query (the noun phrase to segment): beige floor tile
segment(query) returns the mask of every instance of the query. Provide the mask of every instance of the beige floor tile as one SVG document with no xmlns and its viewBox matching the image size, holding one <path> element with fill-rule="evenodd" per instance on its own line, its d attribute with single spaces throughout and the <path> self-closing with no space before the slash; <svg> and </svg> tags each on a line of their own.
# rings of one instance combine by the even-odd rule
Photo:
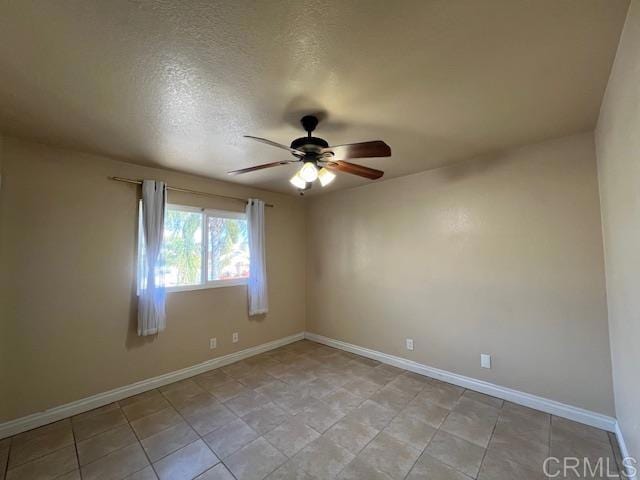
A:
<svg viewBox="0 0 640 480">
<path fill-rule="evenodd" d="M 358 422 L 349 418 L 345 418 L 333 425 L 323 436 L 351 452 L 354 455 L 360 452 L 380 431 L 365 423 Z"/>
<path fill-rule="evenodd" d="M 451 409 L 457 404 L 462 394 L 463 390 L 455 388 L 451 388 L 444 385 L 444 384 L 439 383 L 437 384 L 427 384 L 422 391 L 417 395 L 416 400 L 419 401 L 431 403 L 444 408 Z"/>
<path fill-rule="evenodd" d="M 189 380 L 180 382 L 163 387 L 162 394 L 175 408 L 180 409 L 185 405 L 194 397 L 202 394 L 206 392 L 204 389 L 193 381 Z"/>
<path fill-rule="evenodd" d="M 320 478 L 333 478 L 356 457 L 350 452 L 335 443 L 324 437 L 320 437 L 312 442 L 294 456 L 293 460 L 296 465 L 313 476 Z"/>
<path fill-rule="evenodd" d="M 51 433 L 60 429 L 68 428 L 71 424 L 71 419 L 67 418 L 56 422 L 21 433 L 14 436 L 11 440 L 11 444 L 13 447 L 20 446 L 37 438 Z"/>
<path fill-rule="evenodd" d="M 119 404 L 117 402 L 113 402 L 104 406 L 73 416 L 72 419 L 74 421 L 79 421 L 99 414 L 108 412 L 109 411 L 116 410 L 120 408 Z"/>
<path fill-rule="evenodd" d="M 283 410 L 281 408 L 270 402 L 242 417 L 242 418 L 253 430 L 262 435 L 268 432 L 288 419 L 289 415 Z"/>
<path fill-rule="evenodd" d="M 553 416 L 551 421 L 552 433 L 562 433 L 568 436 L 573 436 L 577 438 L 604 443 L 609 443 L 608 437 L 606 432 L 602 430 L 559 417 Z"/>
<path fill-rule="evenodd" d="M 226 459 L 224 463 L 227 467 L 238 480 L 261 480 L 287 461 L 287 457 L 271 445 L 263 438 L 258 438 L 241 449 Z"/>
<path fill-rule="evenodd" d="M 342 480 L 392 480 L 392 477 L 372 466 L 359 458 L 356 458 L 346 466 L 338 476 L 337 479 Z"/>
<path fill-rule="evenodd" d="M 461 397 L 452 410 L 455 412 L 461 413 L 468 416 L 474 416 L 480 418 L 492 419 L 495 422 L 498 418 L 501 410 L 486 403 L 476 401 L 463 396 Z"/>
<path fill-rule="evenodd" d="M 350 412 L 346 417 L 352 420 L 369 425 L 378 430 L 382 430 L 393 418 L 395 416 L 395 412 L 384 407 L 370 400 L 367 400 L 358 407 Z"/>
<path fill-rule="evenodd" d="M 309 426 L 321 433 L 324 432 L 346 415 L 346 412 L 336 407 L 332 407 L 319 400 L 312 403 L 300 413 L 296 417 L 301 419 Z"/>
<path fill-rule="evenodd" d="M 205 436 L 204 440 L 219 458 L 224 459 L 260 436 L 242 420 L 238 418 Z"/>
<path fill-rule="evenodd" d="M 80 465 L 85 465 L 94 461 L 110 453 L 132 444 L 139 442 L 129 424 L 126 424 L 103 433 L 93 436 L 86 440 L 77 443 L 77 449 Z"/>
<path fill-rule="evenodd" d="M 127 420 L 120 409 L 112 410 L 79 420 L 73 419 L 73 429 L 76 441 L 84 440 L 93 436 L 126 424 Z"/>
<path fill-rule="evenodd" d="M 6 476 L 6 480 L 50 480 L 74 471 L 78 468 L 75 446 L 71 445 L 63 448 L 38 459 L 29 462 L 7 471 Z"/>
<path fill-rule="evenodd" d="M 158 394 L 159 395 L 154 395 L 136 402 L 122 407 L 122 409 L 129 422 L 130 422 L 157 412 L 171 406 L 167 400 L 162 395 Z"/>
<path fill-rule="evenodd" d="M 392 385 L 388 385 L 379 390 L 369 398 L 371 400 L 390 410 L 398 412 L 408 405 L 409 402 L 417 395 L 409 391 L 401 390 Z"/>
<path fill-rule="evenodd" d="M 529 437 L 513 433 L 508 430 L 503 429 L 499 423 L 496 428 L 489 444 L 488 451 L 495 457 L 499 457 L 511 462 L 516 463 L 534 470 L 539 470 L 544 461 L 549 455 L 549 442 L 545 441 L 544 443 L 537 440 L 532 436 Z"/>
<path fill-rule="evenodd" d="M 16 441 L 11 447 L 9 459 L 9 468 L 13 468 L 17 466 L 46 455 L 69 445 L 73 445 L 74 439 L 71 427 L 67 421 L 58 425 L 57 428 L 53 428 L 42 431 L 40 435 L 29 437 L 20 441 Z"/>
<path fill-rule="evenodd" d="M 200 437 L 197 434 L 186 422 L 183 422 L 142 440 L 141 443 L 150 460 L 154 462 L 195 441 Z"/>
<path fill-rule="evenodd" d="M 228 375 L 235 378 L 239 378 L 252 372 L 252 366 L 244 361 L 239 361 L 223 367 L 222 366 L 221 370 Z"/>
<path fill-rule="evenodd" d="M 234 413 L 221 403 L 214 403 L 206 407 L 200 408 L 193 413 L 183 414 L 188 423 L 190 424 L 199 435 L 203 436 L 219 428 L 236 419 L 237 417 Z"/>
<path fill-rule="evenodd" d="M 478 445 L 483 448 L 487 447 L 497 420 L 494 418 L 488 418 L 480 416 L 473 416 L 467 415 L 454 411 L 452 411 L 445 420 L 440 428 L 441 430 L 452 434 Z"/>
<path fill-rule="evenodd" d="M 131 422 L 131 425 L 140 439 L 146 438 L 170 427 L 180 423 L 184 420 L 173 407 L 168 407 L 158 412 Z"/>
<path fill-rule="evenodd" d="M 218 401 L 223 402 L 229 400 L 239 394 L 248 390 L 246 386 L 236 380 L 233 379 L 225 383 L 219 385 L 209 390 L 214 396 Z"/>
<path fill-rule="evenodd" d="M 232 380 L 232 378 L 220 370 L 214 370 L 194 377 L 194 381 L 200 386 L 204 389 L 210 392 L 217 387 Z"/>
<path fill-rule="evenodd" d="M 308 371 L 303 369 L 296 366 L 292 366 L 277 376 L 278 379 L 288 384 L 293 385 L 302 385 L 316 379 L 315 375 L 314 375 Z"/>
<path fill-rule="evenodd" d="M 397 377 L 387 385 L 395 388 L 413 396 L 418 394 L 428 385 L 424 379 L 424 377 L 418 378 L 405 374 L 397 376 Z"/>
<path fill-rule="evenodd" d="M 550 424 L 536 420 L 532 420 L 527 417 L 516 415 L 500 415 L 494 431 L 494 435 L 507 435 L 511 437 L 516 437 L 526 441 L 534 441 L 548 445 L 550 436 Z"/>
<path fill-rule="evenodd" d="M 332 391 L 326 395 L 321 397 L 322 401 L 332 407 L 335 407 L 346 412 L 354 409 L 364 402 L 364 399 L 355 395 L 343 388 L 339 388 Z"/>
<path fill-rule="evenodd" d="M 147 466 L 141 470 L 130 475 L 125 478 L 125 480 L 157 480 L 157 476 L 155 472 L 151 466 Z"/>
<path fill-rule="evenodd" d="M 443 431 L 438 431 L 424 452 L 471 477 L 475 478 L 478 472 L 485 450 L 477 445 Z"/>
<path fill-rule="evenodd" d="M 0 448 L 0 471 L 1 472 L 0 479 L 4 480 L 4 475 L 7 468 L 8 462 L 9 451 L 9 447 L 4 448 Z"/>
<path fill-rule="evenodd" d="M 79 470 L 74 470 L 74 471 L 61 475 L 63 476 L 56 477 L 56 479 L 54 480 L 81 480 L 81 475 Z"/>
<path fill-rule="evenodd" d="M 191 479 L 203 473 L 218 463 L 219 459 L 207 446 L 202 440 L 197 440 L 154 463 L 154 467 L 160 480 L 174 480 Z"/>
<path fill-rule="evenodd" d="M 120 408 L 130 405 L 134 403 L 154 397 L 159 397 L 160 395 L 159 390 L 153 389 L 118 401 Z"/>
<path fill-rule="evenodd" d="M 544 480 L 545 476 L 540 465 L 538 470 L 532 470 L 520 464 L 511 462 L 499 455 L 489 451 L 485 457 L 478 476 L 478 480 L 511 480 L 515 479 L 524 480 Z"/>
<path fill-rule="evenodd" d="M 501 409 L 504 403 L 504 400 L 471 390 L 464 390 L 463 397 L 479 402 L 484 403 L 498 409 Z"/>
<path fill-rule="evenodd" d="M 255 391 L 273 399 L 273 396 L 278 396 L 282 392 L 288 388 L 287 384 L 279 380 L 274 378 L 274 380 L 263 385 L 259 387 L 255 388 Z"/>
<path fill-rule="evenodd" d="M 355 395 L 365 399 L 370 397 L 382 387 L 380 385 L 372 381 L 362 378 L 357 378 L 346 383 L 341 387 Z"/>
<path fill-rule="evenodd" d="M 551 415 L 543 412 L 509 402 L 504 402 L 503 406 L 500 412 L 501 417 L 512 419 L 524 419 L 531 423 L 535 423 L 544 428 L 543 425 L 550 429 L 551 419 Z"/>
<path fill-rule="evenodd" d="M 410 403 L 407 407 L 400 412 L 400 414 L 417 420 L 422 421 L 435 428 L 439 428 L 449 414 L 450 410 L 425 401 L 416 399 Z"/>
<path fill-rule="evenodd" d="M 318 399 L 330 394 L 336 390 L 336 387 L 330 383 L 317 377 L 309 382 L 305 383 L 300 387 L 300 391 L 307 395 Z"/>
<path fill-rule="evenodd" d="M 126 480 L 157 480 L 156 472 L 148 463 L 149 456 L 162 471 L 163 479 L 235 480 L 223 462 L 232 463 L 240 480 L 267 476 L 269 480 L 313 480 L 333 478 L 370 480 L 400 478 L 409 470 L 406 480 L 468 480 L 479 474 L 478 480 L 539 479 L 545 457 L 584 457 L 594 464 L 601 457 L 617 472 L 615 452 L 608 433 L 522 406 L 305 340 L 187 379 L 0 441 L 0 473 L 8 468 L 8 479 L 80 480 L 79 467 L 85 479 L 114 478 Z M 424 449 L 416 463 L 410 462 Z"/>
<path fill-rule="evenodd" d="M 264 438 L 281 452 L 290 457 L 291 457 L 311 442 L 320 436 L 315 430 L 308 426 L 300 419 L 296 417 L 291 417 L 290 419 L 281 424 L 277 427 L 264 435 Z"/>
<path fill-rule="evenodd" d="M 318 480 L 318 477 L 314 477 L 305 471 L 294 461 L 290 460 L 281 466 L 272 473 L 265 478 L 268 480 Z"/>
<path fill-rule="evenodd" d="M 237 380 L 248 388 L 255 389 L 273 382 L 277 380 L 276 378 L 263 371 L 253 372 L 242 377 Z"/>
<path fill-rule="evenodd" d="M 425 453 L 424 452 L 418 460 L 405 480 L 470 480 L 471 478 Z"/>
<path fill-rule="evenodd" d="M 385 473 L 394 479 L 401 480 L 407 475 L 420 455 L 422 450 L 414 447 L 391 436 L 383 431 L 361 451 L 357 457 L 380 471 Z"/>
<path fill-rule="evenodd" d="M 242 416 L 247 414 L 257 409 L 264 404 L 269 403 L 270 399 L 265 395 L 258 393 L 253 390 L 246 390 L 225 402 L 225 405 L 237 415 Z"/>
<path fill-rule="evenodd" d="M 409 444 L 422 451 L 427 445 L 437 430 L 421 419 L 417 419 L 413 416 L 401 413 L 392 420 L 383 431 L 384 432 L 401 441 Z"/>
<path fill-rule="evenodd" d="M 195 480 L 236 480 L 233 476 L 229 471 L 224 464 L 220 463 L 198 476 Z"/>
<path fill-rule="evenodd" d="M 83 480 L 112 479 L 121 479 L 141 470 L 149 464 L 146 456 L 140 444 L 136 443 L 111 453 L 91 463 L 81 467 Z"/>
</svg>

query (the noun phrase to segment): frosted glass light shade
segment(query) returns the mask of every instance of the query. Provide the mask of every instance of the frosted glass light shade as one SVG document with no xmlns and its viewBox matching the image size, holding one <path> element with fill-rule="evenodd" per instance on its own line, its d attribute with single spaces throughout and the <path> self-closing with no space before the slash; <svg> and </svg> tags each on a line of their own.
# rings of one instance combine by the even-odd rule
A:
<svg viewBox="0 0 640 480">
<path fill-rule="evenodd" d="M 313 163 L 309 162 L 305 162 L 301 169 L 300 168 L 299 174 L 305 182 L 311 182 L 315 181 L 318 177 L 318 173 L 317 169 Z"/>
<path fill-rule="evenodd" d="M 326 186 L 332 182 L 335 179 L 336 175 L 330 171 L 323 167 L 318 173 L 318 178 L 320 182 L 322 187 Z"/>
<path fill-rule="evenodd" d="M 306 187 L 306 183 L 304 179 L 301 177 L 299 172 L 298 172 L 290 179 L 290 183 L 296 187 L 300 189 L 304 189 Z"/>
</svg>

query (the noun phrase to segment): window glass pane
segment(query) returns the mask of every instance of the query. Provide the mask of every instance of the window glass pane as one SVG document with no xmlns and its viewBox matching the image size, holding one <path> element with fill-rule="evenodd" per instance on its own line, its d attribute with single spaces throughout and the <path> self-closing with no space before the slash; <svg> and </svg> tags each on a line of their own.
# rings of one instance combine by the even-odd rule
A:
<svg viewBox="0 0 640 480">
<path fill-rule="evenodd" d="M 208 234 L 208 281 L 243 278 L 249 277 L 249 256 L 247 222 L 241 218 L 228 218 L 209 216 L 207 228 Z"/>
<path fill-rule="evenodd" d="M 179 286 L 200 284 L 202 276 L 202 213 L 198 212 L 185 211 L 168 208 L 166 212 L 163 241 L 164 270 L 166 286 Z"/>
</svg>

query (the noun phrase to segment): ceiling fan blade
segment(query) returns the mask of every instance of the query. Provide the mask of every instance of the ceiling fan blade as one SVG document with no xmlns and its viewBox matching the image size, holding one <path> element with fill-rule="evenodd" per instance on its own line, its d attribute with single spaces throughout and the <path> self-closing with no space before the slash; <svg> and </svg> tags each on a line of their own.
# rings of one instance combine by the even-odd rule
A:
<svg viewBox="0 0 640 480">
<path fill-rule="evenodd" d="M 326 163 L 325 167 L 330 170 L 334 170 L 359 176 L 373 180 L 380 178 L 384 175 L 384 172 L 379 170 L 343 161 L 330 161 Z"/>
<path fill-rule="evenodd" d="M 297 163 L 297 160 L 293 160 L 289 161 L 283 161 L 273 162 L 269 163 L 241 169 L 226 172 L 230 175 L 234 175 L 246 173 L 254 171 L 291 163 Z"/>
<path fill-rule="evenodd" d="M 258 137 L 250 136 L 246 135 L 243 137 L 251 139 L 279 148 L 289 151 L 295 155 L 300 156 L 304 156 L 306 153 L 300 150 L 294 149 L 288 146 L 274 142 L 270 140 Z"/>
<path fill-rule="evenodd" d="M 329 153 L 333 152 L 333 156 L 329 158 L 333 161 L 355 158 L 386 157 L 391 156 L 391 149 L 386 143 L 380 140 L 365 142 L 351 144 L 332 146 L 322 149 L 321 153 Z"/>
</svg>

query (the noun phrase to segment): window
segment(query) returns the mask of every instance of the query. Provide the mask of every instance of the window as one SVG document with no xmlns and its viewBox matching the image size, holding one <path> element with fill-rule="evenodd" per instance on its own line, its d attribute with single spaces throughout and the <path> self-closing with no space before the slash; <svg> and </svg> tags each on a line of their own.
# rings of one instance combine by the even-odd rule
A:
<svg viewBox="0 0 640 480">
<path fill-rule="evenodd" d="M 247 221 L 244 213 L 201 209 L 176 205 L 167 205 L 163 238 L 161 270 L 157 274 L 159 278 L 163 276 L 167 291 L 176 291 L 246 284 L 249 273 L 249 255 Z M 142 271 L 144 252 L 142 240 L 142 226 L 140 220 L 139 231 L 139 251 L 138 280 L 144 282 Z"/>
</svg>

